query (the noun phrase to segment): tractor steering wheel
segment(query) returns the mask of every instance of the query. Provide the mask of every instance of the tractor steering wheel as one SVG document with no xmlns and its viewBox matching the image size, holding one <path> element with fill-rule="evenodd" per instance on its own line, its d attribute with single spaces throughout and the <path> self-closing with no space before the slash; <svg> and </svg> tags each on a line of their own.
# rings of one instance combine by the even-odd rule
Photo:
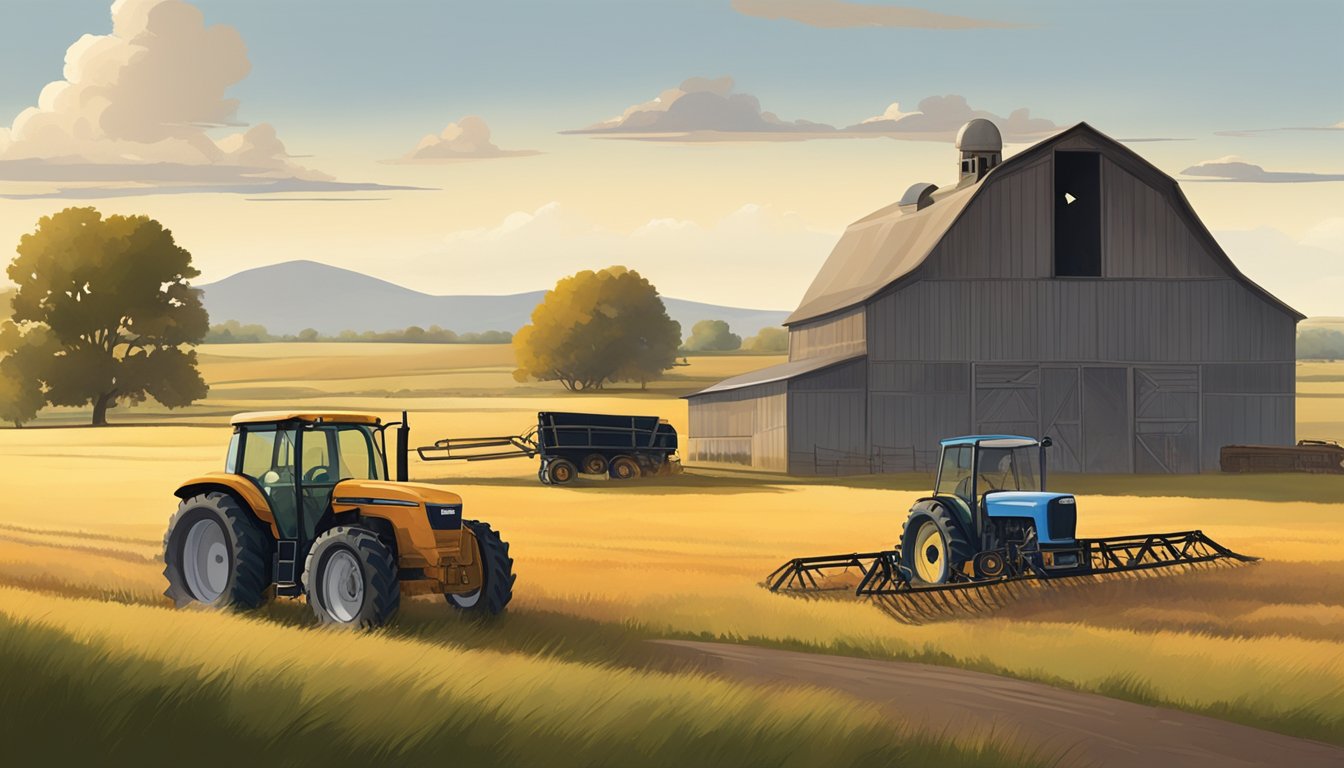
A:
<svg viewBox="0 0 1344 768">
<path fill-rule="evenodd" d="M 330 471 L 326 466 L 318 465 L 310 468 L 303 473 L 302 481 L 306 484 L 312 484 L 329 482 L 330 478 Z"/>
</svg>

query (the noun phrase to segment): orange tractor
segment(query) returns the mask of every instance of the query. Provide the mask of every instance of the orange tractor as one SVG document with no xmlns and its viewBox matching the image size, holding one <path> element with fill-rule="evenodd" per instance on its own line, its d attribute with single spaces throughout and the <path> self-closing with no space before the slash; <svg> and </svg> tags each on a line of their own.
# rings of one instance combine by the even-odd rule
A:
<svg viewBox="0 0 1344 768">
<path fill-rule="evenodd" d="M 487 523 L 464 519 L 462 497 L 434 486 L 407 482 L 408 423 L 404 411 L 400 420 L 386 423 L 374 415 L 343 412 L 304 411 L 247 413 L 235 416 L 224 471 L 208 473 L 182 483 L 174 494 L 181 500 L 163 541 L 167 595 L 180 606 L 193 601 L 220 607 L 256 608 L 273 595 L 304 596 L 321 623 L 365 627 L 381 626 L 397 612 L 402 595 L 441 594 L 457 609 L 497 615 L 511 601 L 514 578 L 508 544 Z M 387 431 L 396 426 L 395 480 L 389 480 Z"/>
</svg>

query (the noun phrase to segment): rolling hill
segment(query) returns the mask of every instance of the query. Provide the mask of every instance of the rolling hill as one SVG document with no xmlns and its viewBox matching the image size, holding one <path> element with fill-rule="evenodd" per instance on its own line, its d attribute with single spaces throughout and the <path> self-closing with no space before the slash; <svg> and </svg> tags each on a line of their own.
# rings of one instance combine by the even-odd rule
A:
<svg viewBox="0 0 1344 768">
<path fill-rule="evenodd" d="M 261 324 L 274 334 L 294 334 L 305 328 L 313 328 L 324 334 L 336 334 L 343 330 L 388 331 L 415 325 L 426 327 L 435 325 L 461 333 L 494 330 L 514 331 L 529 322 L 532 310 L 542 300 L 544 290 L 508 295 L 430 295 L 353 271 L 306 260 L 297 260 L 244 271 L 201 287 L 212 324 L 232 320 L 247 324 Z M 734 308 L 664 297 L 669 316 L 681 323 L 685 336 L 697 320 L 722 319 L 743 337 L 755 334 L 760 328 L 781 325 L 788 312 Z"/>
</svg>

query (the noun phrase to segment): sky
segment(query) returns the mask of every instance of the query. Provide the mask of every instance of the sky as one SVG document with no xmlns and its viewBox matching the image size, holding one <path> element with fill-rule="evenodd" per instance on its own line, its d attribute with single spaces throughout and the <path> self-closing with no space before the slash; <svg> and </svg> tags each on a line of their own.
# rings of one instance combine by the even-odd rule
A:
<svg viewBox="0 0 1344 768">
<path fill-rule="evenodd" d="M 1196 211 L 1245 273 L 1308 315 L 1344 314 L 1344 2 L 946 2 L 905 4 L 832 0 L 736 0 L 524 2 L 237 0 L 0 0 L 0 245 L 14 243 L 42 217 L 73 204 L 156 217 L 193 253 L 203 284 L 245 269 L 302 257 L 356 270 L 431 293 L 515 293 L 544 288 L 576 270 L 622 264 L 637 269 L 669 296 L 741 306 L 792 310 L 846 224 L 894 201 L 913 183 L 955 181 L 954 130 L 970 116 L 989 116 L 1003 129 L 1009 155 L 1063 127 L 1085 120 L 1178 179 Z"/>
</svg>

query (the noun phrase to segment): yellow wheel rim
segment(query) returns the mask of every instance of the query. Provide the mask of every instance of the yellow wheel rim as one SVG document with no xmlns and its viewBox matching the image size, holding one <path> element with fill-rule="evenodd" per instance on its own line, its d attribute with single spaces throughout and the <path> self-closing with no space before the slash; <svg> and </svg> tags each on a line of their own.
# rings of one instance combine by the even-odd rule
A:
<svg viewBox="0 0 1344 768">
<path fill-rule="evenodd" d="M 927 519 L 917 531 L 914 544 L 913 558 L 916 574 L 922 581 L 929 583 L 941 583 L 946 580 L 947 568 L 946 545 L 942 534 L 936 523 Z"/>
</svg>

